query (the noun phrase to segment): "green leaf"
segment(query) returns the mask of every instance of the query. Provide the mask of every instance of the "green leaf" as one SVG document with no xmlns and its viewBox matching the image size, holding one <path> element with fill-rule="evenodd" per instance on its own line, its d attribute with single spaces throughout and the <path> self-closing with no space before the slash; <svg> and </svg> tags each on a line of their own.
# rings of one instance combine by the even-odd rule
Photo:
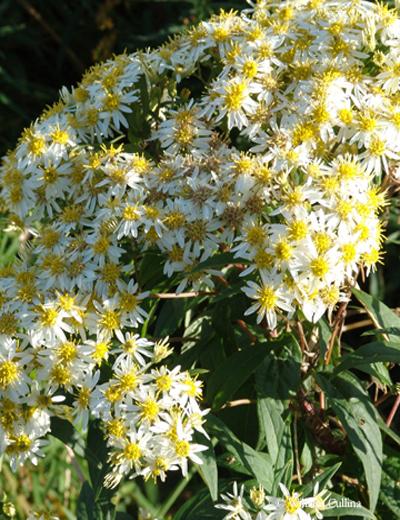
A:
<svg viewBox="0 0 400 520">
<path fill-rule="evenodd" d="M 293 469 L 294 463 L 292 459 L 287 461 L 287 462 L 280 471 L 276 472 L 275 473 L 274 481 L 272 489 L 272 495 L 276 495 L 280 490 L 279 484 L 284 484 L 288 488 L 290 488 L 291 483 L 293 479 Z"/>
<path fill-rule="evenodd" d="M 212 326 L 215 331 L 216 335 L 221 339 L 224 346 L 229 349 L 230 346 L 235 345 L 235 336 L 234 329 L 232 325 L 233 320 L 232 316 L 233 306 L 233 301 L 228 299 L 223 300 L 219 304 L 212 307 L 211 322 Z"/>
<path fill-rule="evenodd" d="M 71 445 L 73 440 L 74 432 L 74 427 L 69 421 L 53 416 L 51 419 L 51 435 L 52 435 L 60 440 L 65 444 Z"/>
<path fill-rule="evenodd" d="M 292 479 L 294 462 L 294 458 L 292 446 L 291 417 L 288 417 L 284 425 L 284 427 L 279 440 L 279 450 L 276 459 L 273 463 L 274 471 L 275 475 L 273 491 L 274 494 L 278 489 L 280 482 L 289 487 Z"/>
<path fill-rule="evenodd" d="M 218 408 L 231 399 L 237 391 L 249 378 L 268 354 L 268 347 L 264 344 L 254 346 L 250 346 L 245 348 L 241 351 L 235 353 L 224 361 L 224 364 L 218 367 L 209 379 L 207 387 L 207 400 L 212 403 L 213 408 Z"/>
<path fill-rule="evenodd" d="M 363 466 L 367 483 L 371 510 L 375 509 L 379 493 L 381 478 L 381 470 L 383 454 L 382 449 L 382 439 L 377 420 L 377 413 L 364 390 L 351 373 L 343 373 L 334 380 L 334 385 L 322 376 L 318 376 L 318 382 L 325 392 L 330 405 L 338 417 L 346 431 L 352 446 Z"/>
<path fill-rule="evenodd" d="M 390 334 L 396 336 L 398 342 L 400 342 L 400 328 L 396 327 L 389 327 L 387 328 L 386 328 L 370 330 L 363 332 L 362 336 L 381 335 L 384 333 Z"/>
<path fill-rule="evenodd" d="M 207 450 L 198 453 L 198 457 L 202 460 L 202 464 L 197 466 L 200 474 L 202 478 L 208 487 L 212 500 L 215 501 L 218 499 L 218 470 L 214 448 L 213 443 L 203 435 L 196 432 L 194 438 L 197 443 L 207 446 Z"/>
<path fill-rule="evenodd" d="M 383 419 L 380 417 L 378 417 L 377 423 L 382 431 L 383 432 L 390 437 L 399 447 L 400 445 L 400 436 L 394 432 L 391 428 L 387 426 Z"/>
<path fill-rule="evenodd" d="M 305 485 L 302 489 L 302 494 L 305 496 L 312 495 L 315 485 L 318 484 L 319 490 L 323 490 L 342 465 L 342 463 L 340 462 L 328 468 L 318 475 L 314 477 L 312 481 Z"/>
<path fill-rule="evenodd" d="M 373 342 L 360 346 L 354 351 L 341 357 L 341 362 L 335 369 L 334 374 L 350 368 L 354 368 L 361 369 L 378 362 L 385 362 L 400 363 L 400 343 Z"/>
<path fill-rule="evenodd" d="M 299 345 L 295 337 L 290 334 L 285 334 L 279 340 L 269 343 L 270 350 L 267 356 L 256 373 L 256 380 L 257 394 L 261 397 L 270 397 L 274 399 L 286 400 L 296 395 L 301 382 L 301 375 L 300 370 L 302 353 Z"/>
<path fill-rule="evenodd" d="M 380 363 L 375 363 L 368 365 L 360 365 L 358 369 L 363 372 L 371 375 L 372 379 L 378 381 L 382 388 L 387 387 L 391 388 L 393 384 L 392 379 L 391 381 L 390 373 L 385 363 L 379 362 Z"/>
<path fill-rule="evenodd" d="M 87 481 L 85 481 L 82 486 L 80 494 L 78 499 L 76 512 L 78 520 L 103 520 L 102 512 L 98 504 L 96 504 L 96 498 L 95 493 Z"/>
<path fill-rule="evenodd" d="M 202 490 L 187 501 L 183 505 L 174 516 L 174 520 L 222 520 L 225 516 L 226 511 L 216 509 L 214 504 L 211 502 L 209 493 L 205 490 Z"/>
<path fill-rule="evenodd" d="M 218 439 L 225 447 L 244 467 L 249 473 L 255 477 L 260 484 L 264 487 L 267 492 L 271 492 L 273 481 L 273 471 L 271 458 L 268 454 L 257 451 L 245 443 L 239 440 L 231 430 L 219 419 L 209 414 L 207 422 L 208 426 L 208 431 L 215 435 Z"/>
<path fill-rule="evenodd" d="M 324 518 L 331 517 L 338 517 L 350 515 L 350 517 L 356 516 L 357 517 L 362 517 L 366 519 L 376 520 L 375 515 L 365 508 L 360 504 L 340 495 L 334 493 L 330 493 L 327 502 L 328 508 L 323 511 Z"/>
<path fill-rule="evenodd" d="M 394 514 L 396 518 L 400 518 L 400 488 L 398 484 L 398 481 L 400 473 L 400 457 L 396 456 L 391 456 L 386 458 L 383 465 L 382 486 L 380 495 L 380 499 Z"/>
<path fill-rule="evenodd" d="M 239 263 L 244 264 L 248 264 L 249 262 L 248 260 L 240 258 L 235 258 L 234 253 L 219 253 L 198 264 L 192 271 L 194 273 L 203 271 L 209 269 L 219 269 L 225 267 L 231 264 L 235 264 Z"/>
<path fill-rule="evenodd" d="M 88 464 L 89 473 L 92 486 L 97 495 L 103 487 L 103 481 L 106 474 L 109 470 L 109 466 L 107 462 L 108 452 L 103 432 L 99 425 L 99 421 L 90 421 L 87 438 L 85 453 Z"/>
<path fill-rule="evenodd" d="M 159 252 L 149 251 L 144 254 L 142 261 L 141 260 L 137 270 L 137 275 L 138 281 L 141 287 L 145 289 L 153 290 L 156 286 L 164 281 L 166 277 L 163 273 L 163 265 L 162 256 Z"/>
<path fill-rule="evenodd" d="M 400 317 L 395 314 L 391 309 L 374 297 L 358 289 L 353 289 L 352 292 L 364 307 L 375 324 L 377 328 L 387 329 L 392 327 L 399 328 L 400 326 Z M 396 335 L 388 334 L 387 336 L 389 340 L 396 342 Z"/>
<path fill-rule="evenodd" d="M 280 481 L 289 487 L 292 476 L 293 468 L 293 452 L 292 447 L 291 424 L 292 418 L 290 415 L 285 422 L 281 416 L 285 408 L 281 401 L 269 398 L 262 398 L 257 401 L 258 414 L 260 429 L 266 440 L 267 447 L 273 464 L 275 478 L 272 493 L 276 492 Z"/>
<path fill-rule="evenodd" d="M 257 400 L 257 407 L 260 429 L 266 440 L 266 442 L 272 461 L 276 462 L 279 452 L 280 440 L 282 436 L 285 424 L 281 416 L 284 409 L 283 405 L 281 401 L 269 398 L 261 398 Z"/>
<path fill-rule="evenodd" d="M 314 460 L 314 442 L 309 431 L 304 431 L 304 442 L 303 447 L 300 454 L 300 462 L 302 469 L 302 473 L 306 474 L 313 468 Z"/>
<path fill-rule="evenodd" d="M 96 505 L 104 516 L 104 520 L 115 517 L 115 506 L 112 504 L 111 499 L 116 490 L 104 487 L 104 479 L 106 475 L 110 470 L 108 462 L 108 451 L 103 432 L 100 427 L 100 421 L 90 421 L 87 438 L 85 452 L 86 459 L 88 463 L 89 474 Z"/>
<path fill-rule="evenodd" d="M 321 357 L 324 358 L 327 351 L 328 346 L 330 338 L 332 334 L 332 331 L 326 320 L 327 319 L 321 318 L 318 323 L 319 336 L 320 340 L 319 341 L 321 352 Z"/>
<path fill-rule="evenodd" d="M 224 468 L 229 469 L 230 473 L 234 472 L 251 477 L 253 476 L 251 471 L 242 465 L 240 461 L 228 451 L 217 457 L 217 464 L 219 468 Z"/>
<path fill-rule="evenodd" d="M 154 334 L 157 337 L 163 337 L 171 334 L 177 330 L 183 322 L 186 310 L 186 303 L 185 299 L 180 299 L 178 298 L 164 301 L 156 323 Z"/>
</svg>

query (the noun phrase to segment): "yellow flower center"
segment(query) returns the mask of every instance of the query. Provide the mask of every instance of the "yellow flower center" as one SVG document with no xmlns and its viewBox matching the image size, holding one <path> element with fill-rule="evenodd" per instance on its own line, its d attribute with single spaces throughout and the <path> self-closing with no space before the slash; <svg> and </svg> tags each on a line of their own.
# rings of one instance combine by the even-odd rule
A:
<svg viewBox="0 0 400 520">
<path fill-rule="evenodd" d="M 68 295 L 70 294 L 65 293 L 65 294 L 59 296 L 59 303 L 61 308 L 66 311 L 70 311 L 74 308 L 75 304 L 75 297 Z"/>
<path fill-rule="evenodd" d="M 89 404 L 90 394 L 90 389 L 85 387 L 79 390 L 78 399 L 77 398 L 78 405 L 82 408 L 87 408 Z"/>
<path fill-rule="evenodd" d="M 100 324 L 108 331 L 112 331 L 119 328 L 120 324 L 120 316 L 118 312 L 116 311 L 110 310 L 106 310 L 102 315 L 100 320 Z"/>
<path fill-rule="evenodd" d="M 70 369 L 67 367 L 61 365 L 61 364 L 57 364 L 59 365 L 54 366 L 51 373 L 52 377 L 56 383 L 62 386 L 64 386 L 70 383 L 72 378 L 72 374 Z"/>
<path fill-rule="evenodd" d="M 225 98 L 224 96 L 225 108 L 229 111 L 238 111 L 242 106 L 245 99 L 246 93 L 246 87 L 245 83 L 233 83 L 235 84 L 228 85 L 226 89 Z"/>
<path fill-rule="evenodd" d="M 39 136 L 33 136 L 30 141 L 28 147 L 31 153 L 36 156 L 41 155 L 44 151 L 46 145 L 45 144 L 45 139 Z"/>
<path fill-rule="evenodd" d="M 138 444 L 133 442 L 128 444 L 127 444 L 124 449 L 124 457 L 130 461 L 137 461 L 141 458 L 142 452 Z"/>
<path fill-rule="evenodd" d="M 286 240 L 281 240 L 283 241 L 278 242 L 275 247 L 275 253 L 278 259 L 282 261 L 289 261 L 292 256 L 292 248 Z"/>
<path fill-rule="evenodd" d="M 167 374 L 163 374 L 156 379 L 156 383 L 159 390 L 162 391 L 167 391 L 171 388 L 172 382 L 172 378 Z"/>
<path fill-rule="evenodd" d="M 344 162 L 338 165 L 338 172 L 341 178 L 347 180 L 352 179 L 360 175 L 360 167 L 354 162 Z"/>
<path fill-rule="evenodd" d="M 276 292 L 272 287 L 268 286 L 263 286 L 258 292 L 258 300 L 262 309 L 267 311 L 275 309 L 277 302 L 278 298 Z"/>
<path fill-rule="evenodd" d="M 51 137 L 55 143 L 63 145 L 67 144 L 69 139 L 69 135 L 67 131 L 64 131 L 60 129 L 56 129 L 51 133 Z"/>
<path fill-rule="evenodd" d="M 353 120 L 353 114 L 351 110 L 352 109 L 346 109 L 346 108 L 338 111 L 338 114 L 339 118 L 342 122 L 343 123 L 347 125 L 351 124 Z"/>
<path fill-rule="evenodd" d="M 284 502 L 285 512 L 286 512 L 290 514 L 293 514 L 297 512 L 301 507 L 301 502 L 296 496 L 292 495 L 285 498 L 285 504 Z"/>
<path fill-rule="evenodd" d="M 246 235 L 246 240 L 249 244 L 253 246 L 262 245 L 265 239 L 265 232 L 263 228 L 259 226 L 254 226 L 250 228 L 249 228 Z"/>
<path fill-rule="evenodd" d="M 377 137 L 374 137 L 369 144 L 368 149 L 371 155 L 378 156 L 378 157 L 382 156 L 385 152 L 386 148 L 385 143 L 384 141 Z"/>
<path fill-rule="evenodd" d="M 120 98 L 118 94 L 116 93 L 108 93 L 103 103 L 104 109 L 108 111 L 114 111 L 118 109 L 119 107 L 120 102 Z"/>
<path fill-rule="evenodd" d="M 78 349 L 76 344 L 72 342 L 66 342 L 59 347 L 57 353 L 60 360 L 61 361 L 66 362 L 70 362 L 77 358 L 78 353 Z"/>
<path fill-rule="evenodd" d="M 14 435 L 12 438 L 13 442 L 7 449 L 7 451 L 9 447 L 9 451 L 14 452 L 25 452 L 29 450 L 31 446 L 32 442 L 30 438 L 25 434 L 21 434 L 19 435 L 14 437 Z"/>
<path fill-rule="evenodd" d="M 129 312 L 133 311 L 137 306 L 138 302 L 136 295 L 127 292 L 123 292 L 120 296 L 119 302 L 120 304 L 121 310 Z"/>
<path fill-rule="evenodd" d="M 168 469 L 168 465 L 167 461 L 163 458 L 161 457 L 157 457 L 154 463 L 154 466 L 152 470 L 152 475 L 155 480 L 157 477 Z"/>
<path fill-rule="evenodd" d="M 140 407 L 141 409 L 142 418 L 150 422 L 152 422 L 157 418 L 159 411 L 159 406 L 157 402 L 153 399 L 149 398 L 143 402 Z"/>
<path fill-rule="evenodd" d="M 322 257 L 317 257 L 310 262 L 310 268 L 314 276 L 318 277 L 322 277 L 326 275 L 328 273 L 329 269 L 329 265 L 327 261 L 327 260 Z"/>
<path fill-rule="evenodd" d="M 124 436 L 126 429 L 122 420 L 120 419 L 113 419 L 107 422 L 107 431 L 108 435 L 111 435 L 120 438 Z"/>
<path fill-rule="evenodd" d="M 188 238 L 194 241 L 203 241 L 206 235 L 206 222 L 200 219 L 199 219 L 187 225 L 187 230 Z"/>
<path fill-rule="evenodd" d="M 253 60 L 249 60 L 244 63 L 242 70 L 244 76 L 250 79 L 254 78 L 256 75 L 258 71 L 258 67 L 257 63 Z"/>
<path fill-rule="evenodd" d="M 16 363 L 10 361 L 6 361 L 0 362 L 0 389 L 4 390 L 8 388 L 12 384 L 17 381 L 19 374 L 19 369 Z"/>
<path fill-rule="evenodd" d="M 263 249 L 259 249 L 256 253 L 254 258 L 254 262 L 256 265 L 258 269 L 267 269 L 272 267 L 274 260 L 274 256 L 268 253 L 264 250 Z"/>
<path fill-rule="evenodd" d="M 124 374 L 119 377 L 119 385 L 122 391 L 127 392 L 134 390 L 137 386 L 138 382 L 137 370 L 133 369 L 128 372 Z"/>
<path fill-rule="evenodd" d="M 174 211 L 170 213 L 169 213 L 165 219 L 165 224 L 169 229 L 174 230 L 178 229 L 183 226 L 185 222 L 185 218 L 184 214 L 178 211 Z"/>
<path fill-rule="evenodd" d="M 58 311 L 52 308 L 42 308 L 40 312 L 40 320 L 43 327 L 51 327 L 55 325 L 58 315 Z"/>
<path fill-rule="evenodd" d="M 100 363 L 106 356 L 109 350 L 109 344 L 106 342 L 100 342 L 95 345 L 95 347 L 94 352 L 91 354 L 94 360 L 98 363 Z"/>
<path fill-rule="evenodd" d="M 353 208 L 352 204 L 348 201 L 340 200 L 337 205 L 336 209 L 339 216 L 344 219 L 348 218 Z"/>
<path fill-rule="evenodd" d="M 126 220 L 130 221 L 134 221 L 139 219 L 140 215 L 138 211 L 137 206 L 133 205 L 129 205 L 124 208 L 123 213 L 123 218 Z"/>
<path fill-rule="evenodd" d="M 190 452 L 190 445 L 188 441 L 183 440 L 179 440 L 175 442 L 175 450 L 178 457 L 180 457 L 187 458 Z"/>
<path fill-rule="evenodd" d="M 106 264 L 105 264 L 101 271 L 101 277 L 104 282 L 111 284 L 115 283 L 118 279 L 120 274 L 120 267 L 119 265 L 115 263 L 110 262 Z"/>
<path fill-rule="evenodd" d="M 350 243 L 346 244 L 344 244 L 341 249 L 342 249 L 342 258 L 345 264 L 349 264 L 354 261 L 354 260 L 356 256 L 356 248 L 354 244 Z"/>
<path fill-rule="evenodd" d="M 371 250 L 363 255 L 363 260 L 366 266 L 370 267 L 380 262 L 382 255 L 380 251 L 376 248 L 372 248 Z"/>
<path fill-rule="evenodd" d="M 298 241 L 303 239 L 307 236 L 308 232 L 308 227 L 307 223 L 303 220 L 294 220 L 289 226 L 289 237 L 291 240 Z"/>
<path fill-rule="evenodd" d="M 93 245 L 93 251 L 97 254 L 102 254 L 106 253 L 108 249 L 110 244 L 109 239 L 107 236 L 101 236 L 101 237 L 97 239 L 95 243 Z"/>
<path fill-rule="evenodd" d="M 325 304 L 332 306 L 336 304 L 337 303 L 339 299 L 340 293 L 339 289 L 335 286 L 331 286 L 331 287 L 324 288 L 321 292 L 321 296 Z"/>
<path fill-rule="evenodd" d="M 377 123 L 375 117 L 371 114 L 367 112 L 360 115 L 359 126 L 360 124 L 360 129 L 367 132 L 372 132 L 376 127 Z"/>
</svg>

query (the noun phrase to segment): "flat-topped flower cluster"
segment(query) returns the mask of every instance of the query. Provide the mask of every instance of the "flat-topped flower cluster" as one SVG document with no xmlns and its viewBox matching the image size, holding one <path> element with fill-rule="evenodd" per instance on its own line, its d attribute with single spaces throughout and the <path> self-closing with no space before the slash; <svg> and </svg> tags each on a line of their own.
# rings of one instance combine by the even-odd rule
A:
<svg viewBox="0 0 400 520">
<path fill-rule="evenodd" d="M 16 148 L 5 157 L 0 170 L 1 202 L 8 214 L 9 228 L 21 230 L 27 240 L 17 262 L 0 270 L 0 452 L 6 452 L 14 465 L 34 457 L 50 427 L 50 416 L 70 414 L 77 424 L 85 425 L 90 414 L 102 420 L 112 452 L 111 485 L 130 472 L 164 477 L 167 469 L 180 467 L 185 471 L 187 459 L 199 460 L 195 453 L 202 448 L 192 442 L 194 429 L 202 430 L 202 413 L 199 408 L 200 384 L 186 372 L 151 366 L 161 358 L 138 333 L 146 315 L 143 305 L 150 295 L 138 285 L 137 264 L 146 250 L 160 250 L 173 291 L 213 286 L 215 270 L 196 267 L 220 251 L 233 251 L 243 268 L 243 291 L 252 301 L 247 313 L 257 312 L 257 320 L 274 329 L 280 320 L 298 314 L 314 322 L 346 297 L 346 290 L 362 269 L 368 274 L 380 259 L 382 233 L 379 212 L 386 202 L 380 184 L 384 178 L 400 178 L 400 22 L 397 11 L 366 1 L 289 0 L 281 2 L 260 1 L 241 13 L 224 12 L 176 37 L 157 50 L 120 55 L 89 70 L 76 88 L 62 88 L 60 100 L 23 132 Z M 102 368 L 106 365 L 112 368 L 105 381 Z"/>
</svg>

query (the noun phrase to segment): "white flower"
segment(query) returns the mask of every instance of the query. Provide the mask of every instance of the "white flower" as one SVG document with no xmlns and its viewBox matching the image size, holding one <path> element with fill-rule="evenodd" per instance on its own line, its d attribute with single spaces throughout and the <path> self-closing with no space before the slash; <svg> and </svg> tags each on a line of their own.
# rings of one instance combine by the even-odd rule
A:
<svg viewBox="0 0 400 520">
<path fill-rule="evenodd" d="M 268 326 L 273 330 L 277 324 L 277 312 L 280 309 L 291 313 L 293 309 L 290 302 L 290 296 L 287 290 L 281 285 L 282 277 L 275 273 L 266 274 L 263 270 L 260 274 L 262 282 L 260 285 L 252 281 L 247 282 L 247 286 L 242 289 L 245 294 L 256 301 L 250 308 L 246 310 L 245 315 L 251 314 L 257 311 L 257 323 L 260 323 L 265 316 Z"/>
<path fill-rule="evenodd" d="M 232 520 L 236 519 L 247 520 L 253 520 L 251 515 L 246 509 L 243 500 L 244 486 L 242 485 L 238 491 L 238 487 L 237 482 L 234 482 L 233 487 L 233 493 L 221 494 L 221 498 L 223 499 L 224 503 L 214 506 L 219 509 L 225 510 L 228 512 L 224 518 L 226 520 Z"/>
<path fill-rule="evenodd" d="M 290 493 L 288 489 L 284 485 L 280 483 L 280 487 L 284 497 L 283 499 L 275 497 L 267 497 L 269 504 L 264 507 L 265 511 L 269 512 L 268 516 L 268 520 L 311 520 L 311 516 L 303 509 L 302 501 L 298 493 Z"/>
</svg>

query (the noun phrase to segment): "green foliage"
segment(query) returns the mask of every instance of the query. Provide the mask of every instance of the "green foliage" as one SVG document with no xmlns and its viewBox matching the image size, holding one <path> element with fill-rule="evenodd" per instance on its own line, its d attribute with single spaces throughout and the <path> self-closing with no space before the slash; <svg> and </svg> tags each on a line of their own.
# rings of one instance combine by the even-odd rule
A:
<svg viewBox="0 0 400 520">
<path fill-rule="evenodd" d="M 326 394 L 334 412 L 341 422 L 348 436 L 352 447 L 363 464 L 368 488 L 370 508 L 374 511 L 377 501 L 380 487 L 382 458 L 383 458 L 381 433 L 378 425 L 376 412 L 367 395 L 357 379 L 349 373 L 344 373 L 329 383 L 321 375 L 318 380 Z"/>
</svg>

